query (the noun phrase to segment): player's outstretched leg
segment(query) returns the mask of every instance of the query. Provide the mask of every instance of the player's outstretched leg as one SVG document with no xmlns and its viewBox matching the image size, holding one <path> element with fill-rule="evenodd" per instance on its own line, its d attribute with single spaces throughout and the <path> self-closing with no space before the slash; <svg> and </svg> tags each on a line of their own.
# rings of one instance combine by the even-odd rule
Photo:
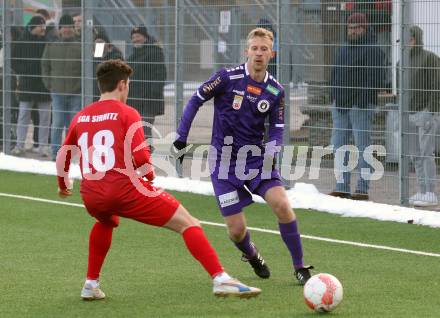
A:
<svg viewBox="0 0 440 318">
<path fill-rule="evenodd" d="M 242 253 L 242 260 L 249 263 L 252 267 L 256 275 L 262 278 L 270 278 L 270 271 L 268 266 L 256 247 L 254 243 L 251 241 L 249 232 L 246 228 L 246 223 L 244 215 L 242 212 L 224 217 L 227 225 L 230 238 L 234 244 Z"/>
<path fill-rule="evenodd" d="M 243 298 L 248 298 L 257 296 L 262 292 L 257 288 L 248 286 L 233 278 L 225 272 L 218 258 L 217 254 L 206 237 L 197 219 L 193 218 L 181 205 L 171 219 L 165 226 L 166 227 L 182 234 L 185 243 L 188 249 L 194 258 L 200 262 L 200 263 L 213 279 L 213 295 L 225 297 L 230 296 L 235 296 Z"/>
<path fill-rule="evenodd" d="M 104 223 L 97 221 L 94 225 L 90 233 L 89 242 L 89 247 L 88 268 L 86 281 L 81 292 L 81 298 L 85 300 L 97 300 L 104 299 L 105 295 L 100 288 L 99 281 L 99 277 L 101 269 L 108 251 L 111 245 L 113 229 L 119 224 L 117 218 L 112 222 Z"/>
</svg>

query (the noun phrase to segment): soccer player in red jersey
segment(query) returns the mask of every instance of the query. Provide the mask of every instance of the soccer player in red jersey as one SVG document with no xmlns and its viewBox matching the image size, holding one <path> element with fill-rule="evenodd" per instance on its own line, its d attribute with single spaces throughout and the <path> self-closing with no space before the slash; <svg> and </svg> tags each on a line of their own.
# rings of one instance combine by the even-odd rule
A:
<svg viewBox="0 0 440 318">
<path fill-rule="evenodd" d="M 129 218 L 147 224 L 166 228 L 181 234 L 189 251 L 201 264 L 213 279 L 213 291 L 216 296 L 236 296 L 245 298 L 257 296 L 262 291 L 258 288 L 250 287 L 229 276 L 224 270 L 215 251 L 207 239 L 198 221 L 171 195 L 153 186 L 152 182 L 155 176 L 151 161 L 149 148 L 145 141 L 140 115 L 135 109 L 125 104 L 129 90 L 129 78 L 133 71 L 128 65 L 120 60 L 109 60 L 99 65 L 96 74 L 101 95 L 100 100 L 86 107 L 75 115 L 71 123 L 64 143 L 57 155 L 58 189 L 59 196 L 64 198 L 72 194 L 71 184 L 68 175 L 71 158 L 76 155 L 80 155 L 80 164 L 82 176 L 80 191 L 87 212 L 97 220 L 90 233 L 87 277 L 80 296 L 86 300 L 104 299 L 105 295 L 100 288 L 99 277 L 102 266 L 111 244 L 113 229 L 119 225 L 119 217 Z"/>
</svg>

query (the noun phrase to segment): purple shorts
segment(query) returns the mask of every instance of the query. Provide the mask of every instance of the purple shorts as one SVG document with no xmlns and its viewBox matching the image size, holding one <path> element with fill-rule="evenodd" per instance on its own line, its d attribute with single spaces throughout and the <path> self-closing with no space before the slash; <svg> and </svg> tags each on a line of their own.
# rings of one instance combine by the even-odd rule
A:
<svg viewBox="0 0 440 318">
<path fill-rule="evenodd" d="M 270 179 L 261 179 L 261 175 L 259 173 L 254 179 L 248 180 L 240 180 L 233 174 L 229 174 L 228 179 L 219 179 L 216 174 L 212 174 L 211 178 L 214 190 L 221 213 L 224 217 L 233 215 L 242 212 L 243 208 L 253 203 L 252 194 L 256 194 L 264 198 L 265 193 L 271 188 L 277 186 L 284 186 L 279 174 L 278 170 L 273 170 Z"/>
</svg>

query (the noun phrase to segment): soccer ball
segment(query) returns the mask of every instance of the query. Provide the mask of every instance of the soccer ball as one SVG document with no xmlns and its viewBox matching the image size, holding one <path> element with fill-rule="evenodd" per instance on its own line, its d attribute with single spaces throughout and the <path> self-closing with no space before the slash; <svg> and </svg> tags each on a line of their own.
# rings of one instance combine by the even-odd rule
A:
<svg viewBox="0 0 440 318">
<path fill-rule="evenodd" d="M 337 278 L 332 275 L 325 273 L 321 273 L 313 276 L 307 281 L 304 287 L 304 298 L 307 305 L 312 309 L 318 312 L 329 312 L 335 309 L 342 300 L 343 298 L 343 288 L 341 284 Z"/>
</svg>

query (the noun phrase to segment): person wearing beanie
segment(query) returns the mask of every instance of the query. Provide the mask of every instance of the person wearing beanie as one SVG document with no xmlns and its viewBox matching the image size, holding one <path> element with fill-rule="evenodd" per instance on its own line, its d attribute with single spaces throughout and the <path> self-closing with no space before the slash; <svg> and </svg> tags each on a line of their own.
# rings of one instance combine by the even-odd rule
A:
<svg viewBox="0 0 440 318">
<path fill-rule="evenodd" d="M 22 36 L 19 41 L 13 44 L 12 49 L 12 58 L 11 65 L 13 70 L 18 76 L 18 93 L 19 107 L 16 134 L 17 132 L 17 140 L 16 145 L 12 150 L 12 155 L 21 155 L 25 153 L 24 145 L 31 118 L 32 109 L 35 108 L 37 116 L 32 117 L 33 124 L 35 128 L 34 131 L 38 131 L 37 140 L 34 140 L 34 145 L 38 153 L 43 156 L 48 156 L 48 142 L 50 119 L 50 96 L 48 91 L 44 85 L 41 76 L 41 61 L 45 45 L 45 36 L 46 26 L 44 18 L 38 15 L 32 17 L 28 23 Z"/>
<path fill-rule="evenodd" d="M 64 128 L 68 128 L 71 120 L 76 113 L 81 109 L 81 43 L 76 40 L 73 20 L 70 15 L 66 14 L 60 18 L 58 25 L 59 31 L 59 41 L 47 43 L 41 65 L 44 84 L 51 93 L 53 102 L 52 107 L 51 148 L 51 155 L 53 161 L 55 159 L 62 140 L 61 139 Z"/>
<path fill-rule="evenodd" d="M 365 14 L 363 13 L 352 13 L 347 19 L 347 24 L 355 24 L 366 29 L 368 24 L 367 23 L 367 19 Z"/>
<path fill-rule="evenodd" d="M 31 18 L 27 25 L 28 30 L 31 32 L 32 32 L 32 30 L 39 27 L 41 29 L 37 31 L 39 35 L 43 34 L 44 36 L 46 27 L 46 22 L 44 18 L 42 16 L 36 15 Z"/>
<path fill-rule="evenodd" d="M 45 40 L 47 37 L 47 29 L 45 17 L 39 14 L 35 16 L 33 16 L 27 25 L 29 32 L 39 34 L 45 36 Z M 34 129 L 33 134 L 33 146 L 32 151 L 35 153 L 41 153 L 42 148 L 40 148 L 38 140 L 39 138 L 39 129 Z M 31 119 L 34 127 L 40 127 L 39 120 L 39 112 L 37 108 L 36 110 L 36 106 L 34 103 L 34 107 L 31 112 Z M 40 28 L 36 31 L 32 31 L 36 28 Z"/>
<path fill-rule="evenodd" d="M 71 27 L 74 28 L 74 22 L 72 16 L 68 15 L 70 14 L 65 14 L 63 15 L 62 15 L 59 21 L 58 26 L 60 30 L 64 27 L 69 28 Z"/>
<path fill-rule="evenodd" d="M 149 33 L 148 35 L 147 28 L 143 25 L 139 25 L 141 26 L 137 26 L 132 29 L 130 35 L 133 40 L 133 35 L 136 34 L 142 35 L 145 39 L 148 39 L 149 37 Z M 145 43 L 145 40 L 144 41 Z"/>
<path fill-rule="evenodd" d="M 46 41 L 49 42 L 56 41 L 58 38 L 58 31 L 54 21 L 51 17 L 50 13 L 45 9 L 39 9 L 34 13 L 39 16 L 43 17 L 45 21 L 46 25 Z"/>
<path fill-rule="evenodd" d="M 144 130 L 146 138 L 152 138 L 152 128 L 156 116 L 164 114 L 164 101 L 163 90 L 166 79 L 166 69 L 163 50 L 152 36 L 147 32 L 147 28 L 143 25 L 133 27 L 130 33 L 133 49 L 131 54 L 128 59 L 129 64 L 134 72 L 131 83 L 129 99 L 129 104 L 140 112 L 143 120 L 150 124 L 148 126 L 144 126 Z"/>
<path fill-rule="evenodd" d="M 329 195 L 358 200 L 368 200 L 369 178 L 371 167 L 364 158 L 364 149 L 371 145 L 371 132 L 374 110 L 377 104 L 377 97 L 379 90 L 384 86 L 385 74 L 383 64 L 383 52 L 377 44 L 375 36 L 370 32 L 366 15 L 362 13 L 352 13 L 347 19 L 347 25 L 346 42 L 336 51 L 336 59 L 332 67 L 330 84 L 331 88 L 333 129 L 331 141 L 335 154 L 334 165 L 336 180 L 336 189 Z M 346 170 L 348 163 L 349 153 L 345 148 L 350 142 L 352 136 L 359 156 L 357 167 L 358 173 L 358 181 L 354 192 L 352 195 L 350 184 L 351 172 Z"/>
<path fill-rule="evenodd" d="M 409 125 L 408 129 L 409 149 L 409 154 L 414 165 L 417 178 L 418 192 L 409 198 L 409 203 L 414 206 L 420 206 L 425 207 L 438 205 L 438 200 L 435 190 L 436 178 L 435 147 L 437 130 L 439 123 L 440 99 L 440 58 L 434 53 L 424 49 L 423 36 L 423 30 L 418 26 L 414 25 L 409 28 L 410 40 L 409 67 L 405 68 L 408 75 L 408 87 L 403 88 L 408 90 Z"/>
</svg>

